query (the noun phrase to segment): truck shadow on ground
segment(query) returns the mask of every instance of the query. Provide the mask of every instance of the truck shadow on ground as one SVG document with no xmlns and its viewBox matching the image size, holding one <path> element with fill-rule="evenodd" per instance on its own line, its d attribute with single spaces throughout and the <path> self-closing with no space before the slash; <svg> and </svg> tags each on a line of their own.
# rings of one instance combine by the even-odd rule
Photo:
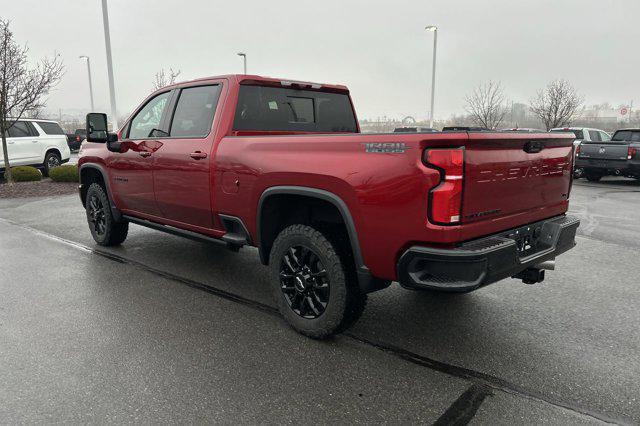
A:
<svg viewBox="0 0 640 426">
<path fill-rule="evenodd" d="M 466 294 L 423 292 L 404 289 L 394 282 L 390 288 L 370 295 L 368 305 L 361 320 L 350 331 L 365 339 L 380 340 L 444 360 L 450 360 L 463 352 L 475 353 L 476 359 L 494 360 L 498 357 L 519 357 L 524 359 L 523 355 L 535 351 L 540 342 L 527 349 L 531 341 L 529 338 L 514 342 L 513 328 L 517 323 L 505 328 L 504 318 L 505 314 L 504 305 L 495 303 L 492 297 L 486 297 L 484 289 Z M 269 268 L 260 264 L 256 249 L 244 248 L 238 253 L 231 252 L 221 245 L 194 242 L 171 236 L 146 231 L 137 235 L 132 235 L 124 244 L 121 255 L 132 256 L 139 262 L 259 303 L 275 307 Z M 510 283 L 497 284 L 520 291 L 526 291 L 525 286 L 514 280 Z M 493 350 L 501 347 L 500 355 Z M 145 248 L 137 251 L 136 246 Z"/>
</svg>

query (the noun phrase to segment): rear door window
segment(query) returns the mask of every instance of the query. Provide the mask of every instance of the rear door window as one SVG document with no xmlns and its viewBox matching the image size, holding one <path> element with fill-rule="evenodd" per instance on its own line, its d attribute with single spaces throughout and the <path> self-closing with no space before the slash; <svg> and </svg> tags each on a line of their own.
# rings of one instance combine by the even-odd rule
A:
<svg viewBox="0 0 640 426">
<path fill-rule="evenodd" d="M 257 131 L 308 132 L 330 133 L 341 132 L 353 133 L 357 131 L 355 116 L 348 95 L 343 93 L 324 92 L 320 91 L 291 89 L 283 87 L 274 87 L 241 85 L 239 93 L 234 123 L 234 130 Z"/>
<path fill-rule="evenodd" d="M 64 135 L 65 133 L 58 123 L 52 122 L 48 122 L 36 121 L 36 122 L 41 129 L 48 135 Z"/>
<path fill-rule="evenodd" d="M 176 138 L 202 138 L 206 136 L 210 133 L 213 120 L 221 89 L 221 85 L 209 85 L 207 86 L 190 87 L 182 89 L 178 99 L 170 128 L 170 136 Z"/>
</svg>

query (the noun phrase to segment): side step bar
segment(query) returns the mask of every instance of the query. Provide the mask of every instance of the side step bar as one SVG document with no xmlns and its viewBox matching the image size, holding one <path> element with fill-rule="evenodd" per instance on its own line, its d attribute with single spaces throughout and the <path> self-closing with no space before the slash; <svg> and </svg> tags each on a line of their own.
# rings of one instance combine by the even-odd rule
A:
<svg viewBox="0 0 640 426">
<path fill-rule="evenodd" d="M 227 244 L 228 248 L 233 251 L 238 251 L 242 246 L 251 244 L 249 234 L 241 219 L 231 216 L 221 214 L 220 217 L 223 225 L 228 232 L 219 239 L 211 237 L 191 231 L 182 229 L 167 225 L 160 224 L 155 222 L 126 215 L 123 215 L 123 219 L 133 223 L 163 232 L 199 241 Z"/>
</svg>

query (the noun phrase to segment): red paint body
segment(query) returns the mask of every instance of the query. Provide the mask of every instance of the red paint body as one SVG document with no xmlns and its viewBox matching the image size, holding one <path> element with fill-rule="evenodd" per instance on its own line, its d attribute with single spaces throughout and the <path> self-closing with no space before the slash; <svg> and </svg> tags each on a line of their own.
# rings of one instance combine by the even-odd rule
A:
<svg viewBox="0 0 640 426">
<path fill-rule="evenodd" d="M 281 81 L 253 76 L 224 76 L 175 85 L 179 87 L 215 82 L 223 86 L 210 134 L 204 139 L 163 139 L 122 143 L 130 149 L 124 153 L 109 152 L 104 144 L 84 143 L 79 164 L 98 163 L 106 169 L 115 205 L 124 213 L 219 238 L 225 233 L 217 214 L 237 216 L 245 223 L 254 244 L 259 243 L 256 220 L 259 198 L 265 190 L 274 186 L 302 186 L 326 190 L 340 197 L 347 206 L 355 224 L 364 262 L 375 277 L 397 280 L 396 265 L 399 257 L 409 246 L 418 245 L 452 247 L 462 242 L 561 214 L 567 211 L 572 172 L 572 137 L 562 133 L 544 134 L 505 133 L 285 134 L 278 132 L 233 132 L 233 124 L 239 87 L 243 80 L 251 80 L 260 84 L 279 85 Z M 435 225 L 427 219 L 428 192 L 440 182 L 439 172 L 426 166 L 421 159 L 425 148 L 464 147 L 464 179 L 461 222 L 456 225 Z M 365 153 L 366 142 L 400 142 L 406 145 L 405 153 Z M 523 150 L 524 143 L 537 140 L 544 141 L 546 146 L 540 153 L 530 154 Z M 346 87 L 323 85 L 321 90 L 348 93 Z M 206 158 L 194 159 L 189 155 L 197 151 L 206 154 Z M 138 151 L 149 151 L 151 155 L 142 158 Z"/>
</svg>

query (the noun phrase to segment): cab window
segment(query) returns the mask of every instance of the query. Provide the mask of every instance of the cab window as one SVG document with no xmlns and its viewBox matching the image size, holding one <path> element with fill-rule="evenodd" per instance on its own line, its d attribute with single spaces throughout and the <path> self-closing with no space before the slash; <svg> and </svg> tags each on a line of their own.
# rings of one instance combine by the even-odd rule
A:
<svg viewBox="0 0 640 426">
<path fill-rule="evenodd" d="M 589 132 L 590 140 L 593 141 L 599 142 L 601 141 L 600 132 L 598 131 L 593 130 L 589 130 Z"/>
<path fill-rule="evenodd" d="M 162 131 L 161 126 L 161 121 L 170 97 L 170 92 L 165 92 L 151 99 L 134 117 L 131 121 L 128 132 L 128 138 L 133 139 L 142 139 L 152 137 L 155 131 Z"/>
</svg>

